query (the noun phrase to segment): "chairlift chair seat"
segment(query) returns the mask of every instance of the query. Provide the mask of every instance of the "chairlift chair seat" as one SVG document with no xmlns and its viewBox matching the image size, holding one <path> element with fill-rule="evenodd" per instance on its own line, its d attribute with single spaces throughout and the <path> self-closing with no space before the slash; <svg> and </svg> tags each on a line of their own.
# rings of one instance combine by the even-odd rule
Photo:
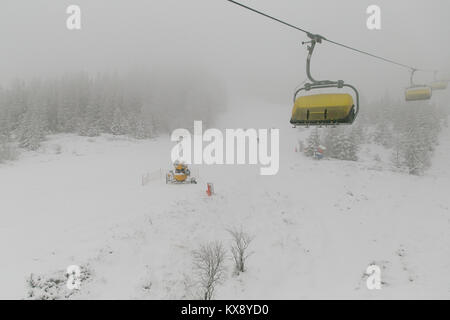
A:
<svg viewBox="0 0 450 320">
<path fill-rule="evenodd" d="M 319 94 L 299 97 L 295 102 L 295 103 L 292 113 L 291 124 L 298 125 L 306 124 L 310 125 L 333 124 L 351 124 L 355 117 L 354 101 L 352 96 L 349 94 L 343 93 L 341 94 Z"/>
<path fill-rule="evenodd" d="M 405 93 L 406 101 L 415 101 L 430 100 L 432 96 L 432 90 L 430 87 L 426 86 L 418 86 L 416 87 L 411 87 L 407 89 Z"/>
<path fill-rule="evenodd" d="M 448 86 L 448 82 L 446 81 L 433 81 L 430 86 L 432 89 L 433 90 L 446 90 Z"/>
</svg>

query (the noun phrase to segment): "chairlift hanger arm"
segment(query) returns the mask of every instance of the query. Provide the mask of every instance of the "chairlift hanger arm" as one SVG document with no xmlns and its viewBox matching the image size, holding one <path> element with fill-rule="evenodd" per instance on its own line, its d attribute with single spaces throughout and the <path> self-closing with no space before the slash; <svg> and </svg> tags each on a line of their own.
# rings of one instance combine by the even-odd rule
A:
<svg viewBox="0 0 450 320">
<path fill-rule="evenodd" d="M 308 52 L 306 67 L 306 71 L 308 79 L 313 83 L 311 84 L 315 86 L 320 85 L 330 85 L 331 87 L 335 87 L 342 88 L 342 87 L 344 83 L 342 80 L 337 81 L 321 80 L 316 80 L 312 77 L 311 70 L 311 64 L 312 56 L 314 52 L 316 44 L 318 43 L 322 43 L 322 42 L 325 38 L 319 35 L 316 35 L 308 34 L 308 36 L 312 40 L 308 41 L 302 42 L 303 45 L 308 44 L 307 48 Z"/>
<path fill-rule="evenodd" d="M 420 85 L 414 82 L 414 74 L 415 76 L 416 72 L 421 71 L 425 71 L 425 72 L 428 70 L 421 70 L 413 68 L 411 70 L 410 82 L 410 86 L 411 88 L 416 87 L 425 86 L 427 85 Z M 434 70 L 433 72 L 435 72 Z"/>
<path fill-rule="evenodd" d="M 303 42 L 302 44 L 308 43 L 312 43 L 307 47 L 308 52 L 306 70 L 307 76 L 310 81 L 314 83 L 315 83 L 319 82 L 317 81 L 312 77 L 311 72 L 311 61 L 312 57 L 316 44 L 316 40 L 312 40 L 309 42 Z"/>
<path fill-rule="evenodd" d="M 418 70 L 413 68 L 411 71 L 410 81 L 411 87 L 417 86 L 416 85 L 414 82 L 414 75 L 417 71 Z"/>
</svg>

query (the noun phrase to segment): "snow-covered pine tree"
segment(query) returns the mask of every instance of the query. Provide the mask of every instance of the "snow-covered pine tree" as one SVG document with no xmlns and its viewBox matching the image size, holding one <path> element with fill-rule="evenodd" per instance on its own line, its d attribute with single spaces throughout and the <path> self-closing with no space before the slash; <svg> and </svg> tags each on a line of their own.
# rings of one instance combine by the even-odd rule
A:
<svg viewBox="0 0 450 320">
<path fill-rule="evenodd" d="M 358 160 L 358 150 L 359 148 L 356 137 L 352 135 L 353 130 L 347 130 L 343 127 L 331 128 L 326 139 L 326 143 L 327 153 L 330 157 L 341 160 L 356 161 Z"/>
<path fill-rule="evenodd" d="M 43 120 L 39 110 L 35 110 L 30 108 L 23 114 L 19 125 L 16 131 L 20 147 L 30 150 L 36 150 L 40 147 L 40 143 L 44 140 L 45 134 Z"/>
<path fill-rule="evenodd" d="M 356 161 L 358 160 L 359 143 L 357 142 L 361 140 L 361 137 L 354 134 L 354 130 L 339 126 L 334 128 L 328 128 L 325 136 L 324 143 L 326 148 L 326 153 L 328 157 L 337 159 L 341 160 Z"/>
<path fill-rule="evenodd" d="M 0 134 L 0 163 L 4 162 L 5 161 L 11 161 L 16 159 L 18 155 L 18 151 L 15 145 L 16 144 L 11 143 L 9 138 L 7 136 Z"/>
<path fill-rule="evenodd" d="M 424 106 L 421 104 L 414 104 L 410 106 L 410 112 L 405 116 L 407 120 L 407 124 L 403 129 L 402 140 L 400 150 L 403 165 L 407 168 L 410 174 L 416 175 L 420 175 L 431 165 L 431 155 L 434 148 L 433 143 L 434 145 L 433 139 L 434 131 L 431 114 L 432 110 L 431 108 L 427 108 L 425 113 Z"/>
<path fill-rule="evenodd" d="M 124 135 L 128 133 L 128 122 L 123 112 L 118 108 L 116 108 L 113 114 L 112 124 L 111 122 L 110 130 L 113 135 Z"/>
<path fill-rule="evenodd" d="M 7 142 L 6 137 L 4 135 L 0 134 L 0 163 L 1 163 L 6 160 L 7 160 L 7 154 L 6 150 Z"/>
<path fill-rule="evenodd" d="M 423 140 L 419 139 L 418 135 L 418 131 L 413 128 L 411 128 L 407 134 L 403 146 L 402 151 L 403 161 L 404 165 L 408 168 L 410 174 L 419 175 L 423 173 L 425 169 L 429 166 L 429 160 L 430 162 L 429 154 L 426 149 L 428 148 L 423 144 Z"/>
<path fill-rule="evenodd" d="M 92 104 L 88 104 L 85 109 L 84 113 L 81 119 L 81 122 L 79 128 L 79 135 L 84 136 L 92 137 L 99 136 L 101 132 L 100 124 L 100 120 L 101 116 L 98 107 Z"/>
<path fill-rule="evenodd" d="M 351 133 L 350 133 L 354 140 L 357 145 L 360 145 L 365 143 L 367 138 L 366 135 L 365 129 L 361 122 L 358 122 L 352 126 Z"/>
<path fill-rule="evenodd" d="M 340 137 L 340 147 L 337 151 L 336 158 L 341 160 L 356 161 L 358 160 L 358 149 L 359 149 L 354 137 L 350 133 L 346 132 L 344 132 Z"/>
<path fill-rule="evenodd" d="M 376 126 L 373 138 L 375 143 L 376 143 L 385 147 L 388 148 L 392 147 L 392 136 L 393 136 L 391 127 L 390 126 L 387 119 L 381 119 L 379 123 Z"/>
<path fill-rule="evenodd" d="M 146 139 L 152 137 L 151 119 L 146 119 L 148 118 L 143 115 L 139 116 L 134 116 L 132 120 L 131 121 L 132 125 L 131 126 L 132 130 L 131 133 L 132 137 L 136 138 L 137 139 Z"/>
<path fill-rule="evenodd" d="M 398 132 L 395 132 L 393 138 L 393 143 L 391 159 L 392 164 L 397 168 L 400 168 L 402 165 L 402 160 L 401 156 L 403 139 L 402 137 L 402 133 Z"/>
<path fill-rule="evenodd" d="M 326 148 L 326 156 L 331 158 L 335 158 L 336 150 L 338 146 L 339 142 L 340 128 L 338 127 L 330 127 L 326 129 L 324 137 L 324 145 Z"/>
<path fill-rule="evenodd" d="M 318 129 L 316 126 L 311 132 L 307 140 L 307 147 L 305 151 L 306 155 L 310 156 L 310 157 L 314 156 L 314 153 L 321 144 L 320 134 Z"/>
</svg>

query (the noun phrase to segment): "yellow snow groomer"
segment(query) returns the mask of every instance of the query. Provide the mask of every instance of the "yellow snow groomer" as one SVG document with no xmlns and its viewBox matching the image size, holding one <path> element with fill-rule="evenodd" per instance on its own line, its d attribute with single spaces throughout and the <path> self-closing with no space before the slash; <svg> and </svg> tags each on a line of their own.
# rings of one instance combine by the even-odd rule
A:
<svg viewBox="0 0 450 320">
<path fill-rule="evenodd" d="M 197 183 L 195 178 L 191 177 L 190 178 L 191 173 L 187 165 L 183 163 L 176 162 L 175 164 L 174 162 L 174 170 L 169 171 L 166 176 L 166 184 L 172 183 L 173 184 L 195 184 Z"/>
<path fill-rule="evenodd" d="M 343 94 L 319 94 L 299 97 L 296 101 L 292 113 L 291 124 L 315 124 L 352 123 L 355 117 L 355 107 L 353 97 L 349 94 L 341 93 Z"/>
</svg>

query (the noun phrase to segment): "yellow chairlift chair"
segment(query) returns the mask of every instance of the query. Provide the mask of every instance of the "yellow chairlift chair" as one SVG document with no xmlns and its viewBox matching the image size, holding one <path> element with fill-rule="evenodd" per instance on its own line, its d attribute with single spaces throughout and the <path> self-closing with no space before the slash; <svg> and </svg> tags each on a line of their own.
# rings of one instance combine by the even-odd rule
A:
<svg viewBox="0 0 450 320">
<path fill-rule="evenodd" d="M 437 75 L 438 71 L 435 71 L 434 74 L 434 80 L 430 85 L 430 86 L 433 91 L 438 90 L 446 90 L 448 86 L 448 80 L 444 80 L 440 79 L 440 80 L 437 79 Z"/>
<path fill-rule="evenodd" d="M 446 90 L 448 86 L 448 82 L 446 81 L 433 81 L 430 86 L 432 90 Z"/>
<path fill-rule="evenodd" d="M 406 101 L 410 102 L 411 101 L 415 101 L 430 100 L 432 96 L 432 88 L 426 85 L 419 85 L 415 84 L 413 79 L 414 75 L 417 71 L 416 69 L 412 69 L 410 81 L 411 86 L 407 88 L 405 92 L 405 97 Z"/>
</svg>

